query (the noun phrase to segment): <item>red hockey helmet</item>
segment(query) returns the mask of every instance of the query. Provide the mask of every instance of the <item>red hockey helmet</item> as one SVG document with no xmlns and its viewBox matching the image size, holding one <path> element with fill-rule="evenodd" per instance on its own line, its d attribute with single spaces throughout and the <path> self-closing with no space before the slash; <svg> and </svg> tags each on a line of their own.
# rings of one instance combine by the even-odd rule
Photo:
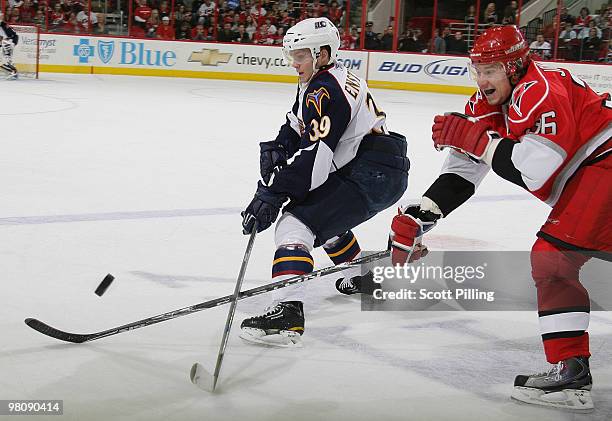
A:
<svg viewBox="0 0 612 421">
<path fill-rule="evenodd" d="M 510 25 L 490 28 L 481 34 L 476 40 L 470 54 L 470 58 L 473 65 L 493 63 L 503 63 L 507 76 L 511 77 L 527 67 L 529 63 L 529 48 L 521 32 L 516 26 Z"/>
</svg>

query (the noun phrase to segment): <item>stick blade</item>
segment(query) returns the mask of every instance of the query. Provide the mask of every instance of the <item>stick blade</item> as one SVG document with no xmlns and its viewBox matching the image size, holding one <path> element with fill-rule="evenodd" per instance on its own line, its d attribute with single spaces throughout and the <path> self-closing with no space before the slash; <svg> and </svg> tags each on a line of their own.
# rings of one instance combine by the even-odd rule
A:
<svg viewBox="0 0 612 421">
<path fill-rule="evenodd" d="M 214 392 L 215 387 L 215 383 L 214 378 L 202 365 L 196 362 L 191 368 L 190 373 L 190 379 L 192 383 L 201 389 L 207 391 L 211 393 Z"/>
<path fill-rule="evenodd" d="M 31 318 L 26 318 L 24 321 L 26 325 L 35 330 L 47 336 L 55 338 L 63 341 L 75 343 L 82 343 L 90 340 L 92 335 L 86 334 L 76 334 L 62 331 L 51 326 L 37 319 Z"/>
</svg>

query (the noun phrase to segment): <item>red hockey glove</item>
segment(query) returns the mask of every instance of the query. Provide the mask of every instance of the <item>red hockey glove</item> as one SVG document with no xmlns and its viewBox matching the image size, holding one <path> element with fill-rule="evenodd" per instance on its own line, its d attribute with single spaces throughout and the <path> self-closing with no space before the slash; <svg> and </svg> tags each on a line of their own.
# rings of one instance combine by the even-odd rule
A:
<svg viewBox="0 0 612 421">
<path fill-rule="evenodd" d="M 491 126 L 487 123 L 457 112 L 452 113 L 448 113 L 443 116 L 435 116 L 432 128 L 432 138 L 436 149 L 441 150 L 447 147 L 453 148 L 467 155 L 478 162 L 482 159 L 491 140 L 499 136 L 499 134 L 491 130 Z"/>
<path fill-rule="evenodd" d="M 422 211 L 419 205 L 410 205 L 405 209 L 403 213 L 400 211 L 393 219 L 391 226 L 390 238 L 391 254 L 393 265 L 409 263 L 417 260 L 427 255 L 428 251 L 427 247 L 421 244 L 423 234 L 433 228 L 440 217 L 441 216 L 428 211 Z"/>
</svg>

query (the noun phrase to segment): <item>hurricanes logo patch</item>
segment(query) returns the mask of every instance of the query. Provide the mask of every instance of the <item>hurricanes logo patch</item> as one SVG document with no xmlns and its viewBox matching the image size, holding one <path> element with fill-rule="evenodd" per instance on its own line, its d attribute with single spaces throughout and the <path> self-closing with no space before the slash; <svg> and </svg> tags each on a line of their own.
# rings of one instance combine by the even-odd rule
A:
<svg viewBox="0 0 612 421">
<path fill-rule="evenodd" d="M 482 98 L 482 94 L 480 90 L 481 89 L 478 89 L 475 96 L 473 100 L 471 99 L 468 101 L 468 105 L 470 110 L 472 114 L 476 114 L 475 110 L 476 106 L 476 105 Z"/>
<path fill-rule="evenodd" d="M 533 81 L 529 82 L 526 82 L 520 85 L 513 91 L 510 105 L 515 111 L 519 117 L 523 117 L 521 110 L 522 101 L 525 94 L 529 89 L 537 83 L 537 81 Z"/>
<path fill-rule="evenodd" d="M 306 104 L 307 108 L 311 104 L 314 106 L 317 112 L 320 117 L 322 116 L 322 102 L 324 97 L 327 97 L 328 100 L 330 100 L 330 96 L 326 88 L 322 87 L 308 94 L 307 95 L 306 100 Z"/>
</svg>

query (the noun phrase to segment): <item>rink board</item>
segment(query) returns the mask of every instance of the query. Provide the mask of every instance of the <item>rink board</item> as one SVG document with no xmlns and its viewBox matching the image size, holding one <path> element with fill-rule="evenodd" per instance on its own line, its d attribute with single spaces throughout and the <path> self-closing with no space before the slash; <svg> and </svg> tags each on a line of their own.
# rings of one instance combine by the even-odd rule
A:
<svg viewBox="0 0 612 421">
<path fill-rule="evenodd" d="M 279 47 L 223 43 L 205 43 L 186 41 L 170 41 L 142 39 L 42 34 L 41 41 L 40 71 L 45 72 L 178 77 L 296 83 L 295 71 L 284 60 Z M 349 69 L 366 80 L 371 87 L 378 88 L 461 94 L 472 94 L 476 88 L 468 73 L 468 58 L 453 56 L 340 50 L 340 61 Z M 612 75 L 608 66 L 604 65 L 573 63 L 564 63 L 560 66 L 567 68 L 586 81 L 597 91 L 612 92 Z"/>
</svg>

